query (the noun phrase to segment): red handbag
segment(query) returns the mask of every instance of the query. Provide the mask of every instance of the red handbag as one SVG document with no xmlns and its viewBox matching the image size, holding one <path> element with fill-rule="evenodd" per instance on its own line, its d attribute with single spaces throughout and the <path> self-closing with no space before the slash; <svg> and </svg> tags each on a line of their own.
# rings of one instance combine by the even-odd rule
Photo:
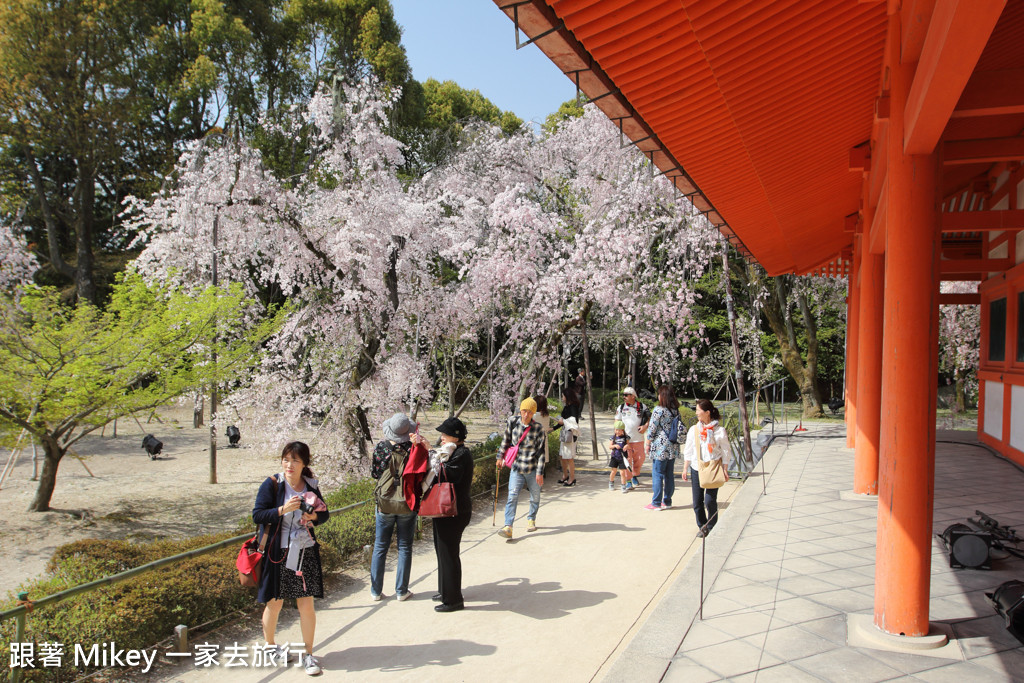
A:
<svg viewBox="0 0 1024 683">
<path fill-rule="evenodd" d="M 458 514 L 454 488 L 452 483 L 440 480 L 433 484 L 421 501 L 418 516 L 426 518 L 438 518 L 453 517 Z M 441 470 L 442 477 L 446 474 L 443 464 Z"/>
<path fill-rule="evenodd" d="M 261 577 L 262 561 L 266 545 L 268 541 L 269 529 L 264 532 L 262 539 L 258 538 L 258 533 L 252 538 L 245 541 L 239 551 L 236 561 L 236 567 L 239 573 L 240 584 L 244 587 L 258 587 Z M 276 499 L 278 490 L 276 477 L 270 477 L 274 499 Z"/>
<path fill-rule="evenodd" d="M 243 543 L 236 560 L 236 567 L 239 573 L 240 584 L 244 587 L 257 587 L 260 581 L 263 552 L 258 546 L 257 538 L 255 536 Z"/>
<path fill-rule="evenodd" d="M 525 437 L 529 432 L 532 427 L 532 422 L 531 425 L 527 426 L 516 445 L 508 448 L 504 455 L 504 466 L 511 469 L 518 455 L 519 448 Z"/>
</svg>

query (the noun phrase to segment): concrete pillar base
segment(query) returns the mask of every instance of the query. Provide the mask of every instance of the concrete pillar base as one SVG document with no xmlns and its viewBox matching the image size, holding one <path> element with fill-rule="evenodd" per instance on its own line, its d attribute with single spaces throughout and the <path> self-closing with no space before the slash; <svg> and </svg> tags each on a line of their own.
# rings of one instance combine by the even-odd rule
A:
<svg viewBox="0 0 1024 683">
<path fill-rule="evenodd" d="M 929 622 L 929 632 L 928 636 L 914 637 L 892 635 L 884 632 L 875 625 L 873 614 L 847 614 L 847 641 L 849 646 L 866 648 L 892 652 L 898 652 L 930 657 L 964 661 L 964 656 L 958 641 L 952 637 L 952 630 L 947 624 Z"/>
<path fill-rule="evenodd" d="M 877 503 L 877 494 L 859 494 L 849 490 L 844 490 L 840 492 L 840 500 L 858 502 L 866 502 Z"/>
</svg>

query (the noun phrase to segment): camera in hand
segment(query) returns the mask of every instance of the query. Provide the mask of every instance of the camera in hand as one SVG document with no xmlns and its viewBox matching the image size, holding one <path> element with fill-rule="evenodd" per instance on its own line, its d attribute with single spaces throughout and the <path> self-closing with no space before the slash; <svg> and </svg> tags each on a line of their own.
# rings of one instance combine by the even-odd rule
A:
<svg viewBox="0 0 1024 683">
<path fill-rule="evenodd" d="M 300 512 L 312 514 L 314 513 L 314 509 L 312 505 L 304 500 L 300 500 L 299 508 Z"/>
</svg>

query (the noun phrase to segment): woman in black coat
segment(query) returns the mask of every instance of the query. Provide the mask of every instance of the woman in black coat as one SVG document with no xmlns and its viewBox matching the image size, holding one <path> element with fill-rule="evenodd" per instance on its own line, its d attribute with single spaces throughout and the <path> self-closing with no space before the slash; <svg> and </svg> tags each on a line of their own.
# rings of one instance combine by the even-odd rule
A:
<svg viewBox="0 0 1024 683">
<path fill-rule="evenodd" d="M 448 444 L 454 445 L 454 450 L 445 462 L 440 463 L 438 476 L 439 480 L 451 482 L 454 486 L 458 514 L 453 517 L 433 519 L 433 536 L 438 565 L 438 592 L 432 599 L 441 603 L 434 607 L 436 612 L 453 612 L 465 608 L 461 587 L 462 583 L 462 571 L 460 555 L 461 538 L 470 521 L 472 513 L 472 503 L 470 495 L 474 463 L 470 450 L 464 444 L 467 433 L 464 423 L 457 418 L 449 418 L 436 429 L 442 434 L 442 450 Z"/>
<path fill-rule="evenodd" d="M 326 522 L 330 516 L 327 511 L 309 512 L 299 508 L 310 492 L 323 501 L 317 482 L 309 468 L 310 454 L 308 446 L 301 442 L 291 442 L 284 447 L 281 458 L 282 472 L 266 479 L 259 488 L 252 516 L 255 523 L 259 525 L 258 537 L 268 534 L 257 598 L 258 602 L 266 604 L 262 618 L 263 630 L 267 645 L 272 646 L 271 659 L 287 655 L 287 650 L 275 645 L 275 632 L 284 598 L 296 599 L 305 651 L 301 661 L 307 673 L 314 676 L 322 672 L 312 655 L 315 627 L 313 599 L 324 597 L 319 549 L 311 527 Z"/>
</svg>

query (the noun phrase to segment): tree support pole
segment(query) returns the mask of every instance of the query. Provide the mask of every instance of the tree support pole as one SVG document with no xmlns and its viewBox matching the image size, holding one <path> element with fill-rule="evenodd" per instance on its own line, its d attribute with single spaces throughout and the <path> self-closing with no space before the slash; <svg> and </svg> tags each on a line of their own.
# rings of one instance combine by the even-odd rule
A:
<svg viewBox="0 0 1024 683">
<path fill-rule="evenodd" d="M 212 381 L 210 395 L 211 402 L 210 409 L 210 434 L 209 457 L 209 484 L 217 484 L 217 440 L 215 415 L 216 417 L 218 395 L 216 381 Z M 212 260 L 212 285 L 216 288 L 218 284 L 218 240 L 219 212 L 214 217 L 212 232 L 213 249 Z M 212 364 L 216 367 L 217 356 L 215 350 L 211 355 Z M 215 329 L 214 336 L 214 342 L 216 345 L 216 320 L 214 320 Z"/>
<path fill-rule="evenodd" d="M 748 464 L 752 465 L 752 450 L 750 434 L 750 429 L 747 411 L 744 382 L 736 321 L 736 317 L 732 292 L 728 254 L 728 242 L 723 239 L 722 244 L 723 276 L 725 283 L 727 311 L 729 320 L 735 368 L 735 377 L 740 420 L 745 450 L 743 461 Z"/>
<path fill-rule="evenodd" d="M 475 395 L 482 384 L 487 377 L 494 366 L 510 343 L 508 339 L 494 355 L 491 361 L 466 398 L 463 403 L 455 413 L 454 417 L 458 418 Z"/>
<path fill-rule="evenodd" d="M 592 442 L 593 459 L 597 461 L 600 457 L 598 451 L 596 425 L 594 413 L 593 396 L 589 358 L 589 347 L 587 335 L 587 320 L 585 315 L 581 322 L 584 365 L 586 376 L 586 392 L 590 399 L 588 402 Z M 578 400 L 582 401 L 585 397 L 581 396 Z"/>
</svg>

